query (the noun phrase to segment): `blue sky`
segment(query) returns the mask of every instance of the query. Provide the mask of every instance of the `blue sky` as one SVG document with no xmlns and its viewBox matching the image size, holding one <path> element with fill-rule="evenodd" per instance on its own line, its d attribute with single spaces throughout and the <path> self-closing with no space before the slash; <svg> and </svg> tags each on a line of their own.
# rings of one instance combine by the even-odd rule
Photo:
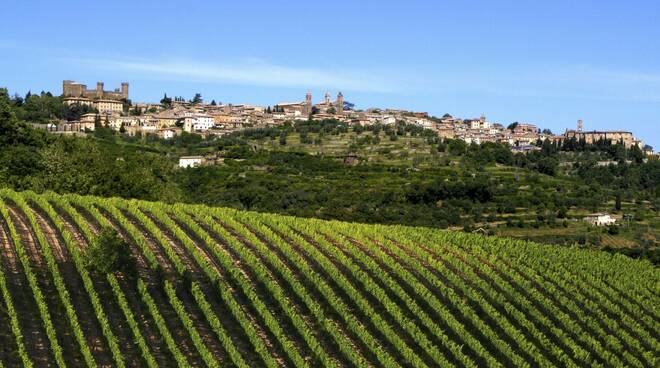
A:
<svg viewBox="0 0 660 368">
<path fill-rule="evenodd" d="M 96 81 L 104 81 L 107 90 L 128 80 L 133 101 L 158 101 L 165 92 L 190 98 L 197 91 L 207 100 L 272 105 L 278 102 L 302 100 L 308 88 L 318 101 L 326 90 L 334 95 L 339 90 L 358 107 L 395 107 L 470 118 L 484 113 L 489 120 L 507 124 L 514 121 L 529 122 L 561 132 L 583 118 L 586 129 L 628 129 L 659 150 L 660 146 L 660 1 L 323 1 L 230 1 L 26 1 L 0 0 L 0 84 L 15 92 L 48 90 L 60 93 L 62 79 L 72 79 L 94 87 Z"/>
</svg>

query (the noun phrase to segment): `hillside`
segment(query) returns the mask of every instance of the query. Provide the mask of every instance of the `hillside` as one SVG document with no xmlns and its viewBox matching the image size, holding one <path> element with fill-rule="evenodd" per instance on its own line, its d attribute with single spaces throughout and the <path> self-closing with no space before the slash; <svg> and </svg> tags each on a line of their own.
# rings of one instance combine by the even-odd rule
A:
<svg viewBox="0 0 660 368">
<path fill-rule="evenodd" d="M 83 138 L 50 133 L 32 128 L 30 124 L 38 121 L 29 112 L 55 98 L 47 93 L 29 98 L 43 103 L 24 104 L 19 97 L 10 98 L 7 90 L 0 88 L 0 187 L 21 191 L 28 190 L 179 203 L 190 203 L 329 220 L 456 229 L 559 245 L 576 245 L 617 252 L 660 264 L 660 159 L 644 156 L 641 151 L 608 141 L 559 144 L 540 143 L 532 153 L 514 153 L 508 145 L 487 142 L 477 145 L 454 139 L 441 139 L 436 132 L 411 124 L 353 126 L 334 120 L 290 122 L 279 126 L 243 129 L 218 137 L 203 138 L 197 134 L 183 134 L 168 140 L 155 135 L 133 136 L 102 127 Z M 585 214 L 604 211 L 615 217 L 618 226 L 594 227 L 583 221 Z M 187 155 L 205 156 L 204 166 L 192 169 L 178 168 L 178 158 Z"/>
<path fill-rule="evenodd" d="M 656 331 L 660 330 L 660 271 L 647 262 L 601 252 L 535 244 L 424 228 L 356 224 L 307 219 L 190 205 L 177 205 L 76 196 L 39 195 L 1 190 L 0 209 L 2 256 L 0 286 L 2 292 L 0 362 L 7 366 L 202 366 L 480 366 L 656 366 L 660 348 Z M 95 242 L 102 228 L 114 228 L 129 244 L 136 268 L 103 274 L 86 266 L 86 249 Z"/>
</svg>

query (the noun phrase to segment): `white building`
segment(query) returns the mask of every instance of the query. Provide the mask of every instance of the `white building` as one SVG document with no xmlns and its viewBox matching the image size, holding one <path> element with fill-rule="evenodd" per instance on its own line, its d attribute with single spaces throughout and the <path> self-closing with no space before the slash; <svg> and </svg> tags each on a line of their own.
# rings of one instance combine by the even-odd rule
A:
<svg viewBox="0 0 660 368">
<path fill-rule="evenodd" d="M 123 127 L 139 126 L 141 122 L 139 117 L 131 116 L 113 116 L 108 118 L 108 126 L 113 129 L 118 131 L 123 124 L 125 126 Z M 100 121 L 104 124 L 104 119 Z"/>
<path fill-rule="evenodd" d="M 612 218 L 609 214 L 603 213 L 594 213 L 596 214 L 592 214 L 585 216 L 584 220 L 590 224 L 596 226 L 605 226 L 612 225 L 616 223 L 616 219 Z"/>
<path fill-rule="evenodd" d="M 174 130 L 170 129 L 164 129 L 160 131 L 160 134 L 161 138 L 168 140 L 174 138 L 175 134 L 176 135 Z"/>
<path fill-rule="evenodd" d="M 389 125 L 394 124 L 396 123 L 396 119 L 394 116 L 388 115 L 383 115 L 380 120 L 383 125 Z"/>
<path fill-rule="evenodd" d="M 208 115 L 198 114 L 196 115 L 186 116 L 184 120 L 184 131 L 188 132 L 201 131 L 207 131 L 215 125 L 215 121 L 213 117 Z"/>
<path fill-rule="evenodd" d="M 477 129 L 482 129 L 486 130 L 491 128 L 491 123 L 487 121 L 483 117 L 477 120 L 471 120 L 470 123 L 470 129 L 476 130 Z"/>
<path fill-rule="evenodd" d="M 181 168 L 196 167 L 201 165 L 203 160 L 202 156 L 183 156 L 179 158 L 179 167 Z"/>
</svg>

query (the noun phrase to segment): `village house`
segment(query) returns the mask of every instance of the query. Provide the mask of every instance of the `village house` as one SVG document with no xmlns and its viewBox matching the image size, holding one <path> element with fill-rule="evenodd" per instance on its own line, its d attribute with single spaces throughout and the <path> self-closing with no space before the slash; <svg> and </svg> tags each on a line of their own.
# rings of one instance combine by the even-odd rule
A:
<svg viewBox="0 0 660 368">
<path fill-rule="evenodd" d="M 71 106 L 75 104 L 77 104 L 81 106 L 88 106 L 93 107 L 93 102 L 91 99 L 84 97 L 65 97 L 62 102 L 68 106 Z"/>
<path fill-rule="evenodd" d="M 214 118 L 208 115 L 202 114 L 196 114 L 194 115 L 189 115 L 184 118 L 183 130 L 190 133 L 195 132 L 203 132 L 208 130 L 214 126 L 215 122 Z"/>
<path fill-rule="evenodd" d="M 183 156 L 179 158 L 179 167 L 182 168 L 196 167 L 201 165 L 203 162 L 203 157 L 201 156 Z"/>
<path fill-rule="evenodd" d="M 107 118 L 108 123 L 108 127 L 118 131 L 123 126 L 125 128 L 137 126 L 141 124 L 140 118 L 135 116 L 112 116 Z M 105 124 L 105 120 L 102 120 L 102 124 Z"/>
<path fill-rule="evenodd" d="M 605 226 L 612 225 L 616 223 L 616 219 L 610 216 L 610 214 L 604 213 L 593 213 L 595 214 L 590 214 L 584 217 L 584 222 L 585 221 L 594 226 Z"/>
<path fill-rule="evenodd" d="M 523 123 L 519 123 L 514 127 L 513 132 L 516 134 L 537 134 L 538 130 L 537 126 L 533 124 Z"/>
<path fill-rule="evenodd" d="M 168 128 L 166 129 L 159 129 L 157 133 L 160 138 L 165 139 L 167 140 L 172 139 L 177 135 L 181 134 L 181 129 L 179 128 Z"/>
</svg>

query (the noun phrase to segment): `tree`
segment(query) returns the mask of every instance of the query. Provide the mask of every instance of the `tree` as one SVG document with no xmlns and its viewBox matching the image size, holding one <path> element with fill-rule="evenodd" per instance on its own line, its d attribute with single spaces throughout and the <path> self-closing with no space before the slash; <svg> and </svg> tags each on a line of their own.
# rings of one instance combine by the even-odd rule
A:
<svg viewBox="0 0 660 368">
<path fill-rule="evenodd" d="M 615 202 L 615 209 L 616 211 L 620 211 L 622 207 L 622 197 L 621 193 L 616 193 Z"/>
<path fill-rule="evenodd" d="M 200 93 L 196 93 L 191 101 L 191 103 L 195 105 L 198 104 L 202 103 L 203 101 L 202 97 Z"/>
<path fill-rule="evenodd" d="M 167 109 L 171 108 L 172 104 L 172 99 L 167 96 L 165 92 L 163 99 L 160 100 L 161 105 L 163 105 L 163 107 Z"/>
<path fill-rule="evenodd" d="M 210 104 L 210 105 L 215 106 L 217 105 L 216 101 L 213 99 Z"/>
<path fill-rule="evenodd" d="M 629 153 L 629 157 L 636 163 L 642 163 L 645 157 L 644 153 L 642 151 L 637 145 L 633 145 L 630 149 Z"/>
<path fill-rule="evenodd" d="M 132 101 L 129 99 L 123 98 L 121 99 L 122 103 L 122 110 L 124 113 L 128 113 L 132 105 Z"/>
<path fill-rule="evenodd" d="M 8 93 L 6 89 L 0 87 L 0 151 L 9 146 L 23 144 L 33 146 L 43 146 L 46 142 L 46 137 L 45 132 L 34 129 L 18 119 L 12 108 Z"/>
<path fill-rule="evenodd" d="M 515 122 L 511 124 L 506 128 L 509 130 L 513 131 L 519 124 L 518 122 Z"/>
<path fill-rule="evenodd" d="M 448 146 L 450 154 L 455 155 L 461 155 L 465 153 L 468 147 L 466 143 L 462 140 L 458 139 L 453 139 L 448 141 Z"/>
<path fill-rule="evenodd" d="M 111 273 L 117 271 L 135 271 L 135 266 L 134 259 L 132 258 L 129 246 L 117 233 L 112 227 L 104 227 L 99 233 L 90 246 L 85 250 L 84 257 L 86 266 L 91 269 L 100 273 L 105 274 Z"/>
</svg>

